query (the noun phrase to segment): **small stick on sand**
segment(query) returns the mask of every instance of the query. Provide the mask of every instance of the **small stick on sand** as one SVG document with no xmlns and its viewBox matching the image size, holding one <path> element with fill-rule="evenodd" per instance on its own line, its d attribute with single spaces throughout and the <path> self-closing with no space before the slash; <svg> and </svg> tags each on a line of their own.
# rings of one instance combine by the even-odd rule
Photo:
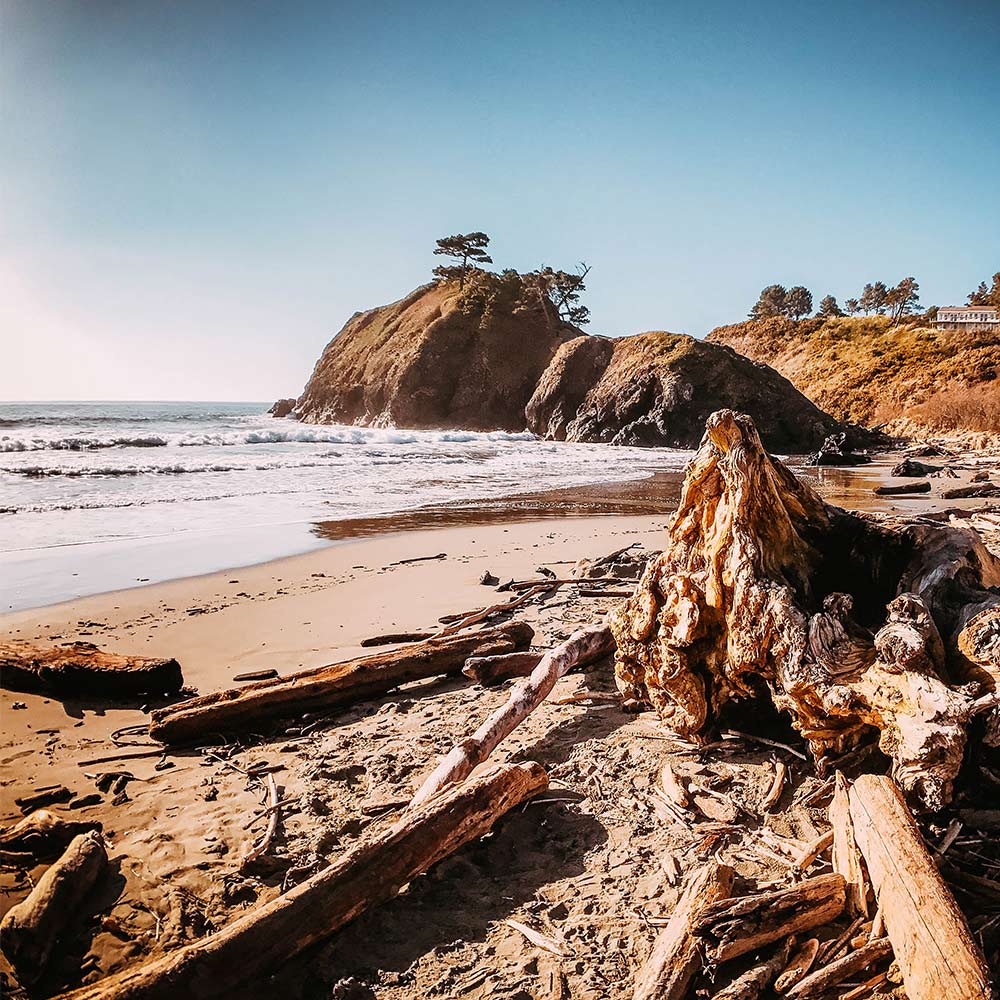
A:
<svg viewBox="0 0 1000 1000">
<path fill-rule="evenodd" d="M 784 993 L 804 978 L 811 968 L 816 958 L 819 948 L 819 941 L 815 938 L 809 938 L 798 947 L 785 967 L 775 981 L 775 992 Z"/>
<path fill-rule="evenodd" d="M 822 853 L 833 845 L 835 832 L 831 829 L 817 838 L 803 850 L 795 860 L 794 867 L 798 872 L 804 872 L 817 860 Z"/>
<path fill-rule="evenodd" d="M 777 805 L 782 796 L 788 771 L 787 765 L 782 760 L 775 760 L 775 771 L 772 783 L 762 802 L 762 808 L 764 812 L 769 812 Z"/>
<path fill-rule="evenodd" d="M 242 860 L 240 865 L 241 869 L 245 869 L 267 852 L 276 833 L 280 817 L 280 806 L 278 790 L 273 774 L 268 772 L 267 783 L 269 802 L 268 808 L 270 815 L 268 826 L 261 840 L 250 849 Z"/>
</svg>

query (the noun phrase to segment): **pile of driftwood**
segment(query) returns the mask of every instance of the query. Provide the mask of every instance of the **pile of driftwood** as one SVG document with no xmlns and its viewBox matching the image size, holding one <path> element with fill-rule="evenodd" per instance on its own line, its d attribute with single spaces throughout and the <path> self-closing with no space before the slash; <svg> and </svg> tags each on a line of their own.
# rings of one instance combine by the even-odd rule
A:
<svg viewBox="0 0 1000 1000">
<path fill-rule="evenodd" d="M 436 633 L 378 638 L 402 642 L 396 649 L 171 704 L 153 712 L 149 733 L 166 746 L 213 741 L 221 734 L 307 714 L 312 719 L 415 680 L 462 673 L 481 684 L 517 677 L 505 702 L 431 767 L 399 820 L 298 885 L 207 937 L 68 994 L 77 1000 L 231 996 L 373 906 L 393 898 L 411 879 L 492 827 L 506 812 L 547 787 L 549 777 L 537 762 L 488 766 L 490 755 L 570 670 L 615 652 L 617 680 L 627 706 L 652 705 L 675 733 L 703 743 L 714 732 L 726 703 L 765 698 L 790 715 L 821 768 L 830 771 L 830 830 L 796 857 L 783 883 L 739 888 L 733 871 L 715 860 L 689 874 L 682 897 L 635 980 L 635 998 L 683 998 L 696 986 L 720 1000 L 750 1000 L 765 996 L 860 998 L 897 983 L 911 1000 L 986 1000 L 992 989 L 985 960 L 939 869 L 962 827 L 953 825 L 932 856 L 903 795 L 921 811 L 937 812 L 949 803 L 968 743 L 991 747 L 1000 741 L 998 634 L 1000 630 L 1000 566 L 971 532 L 927 520 L 901 524 L 831 509 L 763 450 L 750 419 L 723 410 L 710 419 L 704 444 L 689 470 L 664 553 L 650 562 L 633 594 L 604 622 L 581 630 L 551 650 L 532 652 L 533 630 L 524 622 L 490 624 L 561 586 L 621 584 L 604 566 L 583 566 L 573 579 L 511 582 L 509 600 L 451 617 Z M 76 905 L 100 876 L 107 859 L 98 832 L 60 827 L 60 820 L 34 814 L 0 838 L 4 850 L 63 850 L 34 891 L 3 920 L 3 950 L 26 983 L 35 979 Z M 892 774 L 862 774 L 850 786 L 838 769 L 858 762 L 877 740 Z M 664 770 L 663 799 L 674 812 L 687 808 L 688 789 Z M 779 800 L 785 775 L 778 767 L 768 803 Z M 280 804 L 271 778 L 270 816 L 275 819 Z M 810 875 L 829 852 L 830 873 Z"/>
<path fill-rule="evenodd" d="M 943 997 L 991 998 L 991 972 L 894 781 L 885 775 L 861 775 L 851 786 L 838 771 L 829 809 L 830 830 L 800 850 L 791 862 L 787 881 L 734 894 L 734 869 L 714 860 L 690 873 L 680 900 L 636 978 L 634 1000 L 679 1000 L 690 995 L 695 980 L 709 987 L 705 992 L 716 1000 L 750 1000 L 776 994 L 793 998 L 839 997 L 854 1000 L 900 984 L 909 1000 L 939 1000 Z M 675 809 L 688 806 L 683 784 L 670 777 L 662 782 L 662 792 Z M 827 860 L 833 871 L 807 878 L 810 868 Z M 721 989 L 710 984 L 729 980 Z"/>
</svg>

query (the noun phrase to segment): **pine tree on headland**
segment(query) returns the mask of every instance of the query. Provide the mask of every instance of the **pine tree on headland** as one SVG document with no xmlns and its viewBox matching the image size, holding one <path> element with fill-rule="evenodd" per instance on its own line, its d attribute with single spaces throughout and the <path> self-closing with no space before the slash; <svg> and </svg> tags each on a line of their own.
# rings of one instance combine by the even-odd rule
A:
<svg viewBox="0 0 1000 1000">
<path fill-rule="evenodd" d="M 895 286 L 887 291 L 885 305 L 889 311 L 893 324 L 897 324 L 904 315 L 909 315 L 916 311 L 919 303 L 919 285 L 914 277 L 908 277 L 903 279 Z"/>
<path fill-rule="evenodd" d="M 980 283 L 976 290 L 967 297 L 967 304 L 971 306 L 992 306 L 1000 310 L 1000 271 L 992 276 L 992 285 L 988 287 L 985 281 Z"/>
<path fill-rule="evenodd" d="M 450 236 L 436 241 L 435 255 L 445 255 L 460 263 L 453 265 L 441 265 L 433 269 L 434 276 L 446 280 L 458 278 L 460 289 L 463 288 L 470 262 L 474 264 L 492 264 L 493 260 L 486 251 L 490 238 L 482 231 L 473 233 Z"/>
<path fill-rule="evenodd" d="M 844 314 L 838 303 L 836 298 L 832 295 L 827 295 L 820 302 L 818 313 L 820 317 L 826 318 L 843 316 Z"/>
<path fill-rule="evenodd" d="M 874 312 L 881 315 L 885 310 L 888 290 L 884 282 L 878 281 L 865 285 L 859 300 L 861 310 L 868 314 Z"/>
<path fill-rule="evenodd" d="M 813 300 L 811 292 L 803 286 L 794 286 L 788 290 L 785 302 L 786 314 L 794 320 L 798 320 L 810 313 L 813 307 Z"/>
<path fill-rule="evenodd" d="M 776 284 L 765 287 L 761 292 L 757 302 L 749 314 L 750 319 L 762 319 L 777 316 L 787 315 L 787 292 L 783 285 Z"/>
<path fill-rule="evenodd" d="M 545 297 L 553 304 L 560 319 L 578 326 L 588 324 L 590 316 L 588 307 L 579 304 L 580 294 L 586 290 L 585 279 L 591 269 L 589 265 L 581 262 L 578 272 L 557 271 L 547 266 L 523 276 L 526 290 L 526 297 L 537 295 Z"/>
<path fill-rule="evenodd" d="M 850 298 L 845 301 L 845 310 L 848 315 L 853 316 L 860 312 L 861 307 L 857 298 Z"/>
<path fill-rule="evenodd" d="M 974 292 L 970 293 L 967 299 L 967 305 L 972 306 L 982 306 L 988 304 L 990 291 L 985 281 L 981 281 Z"/>
</svg>

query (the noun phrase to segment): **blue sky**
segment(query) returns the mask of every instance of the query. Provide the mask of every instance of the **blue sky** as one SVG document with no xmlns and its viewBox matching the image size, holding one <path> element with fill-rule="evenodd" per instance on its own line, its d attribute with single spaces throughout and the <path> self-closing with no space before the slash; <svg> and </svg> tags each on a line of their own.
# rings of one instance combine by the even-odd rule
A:
<svg viewBox="0 0 1000 1000">
<path fill-rule="evenodd" d="M 491 234 L 496 263 L 523 269 L 590 262 L 591 332 L 617 335 L 659 328 L 698 335 L 744 316 L 763 285 L 778 281 L 848 298 L 867 280 L 917 276 L 925 304 L 953 304 L 1000 267 L 1000 5 L 994 2 L 805 3 L 377 2 L 355 3 L 233 0 L 4 0 L 0 18 L 0 310 L 5 365 L 0 365 L 0 398 L 262 398 L 298 393 L 323 345 L 355 310 L 394 300 L 428 278 L 436 237 L 479 228 Z"/>
</svg>

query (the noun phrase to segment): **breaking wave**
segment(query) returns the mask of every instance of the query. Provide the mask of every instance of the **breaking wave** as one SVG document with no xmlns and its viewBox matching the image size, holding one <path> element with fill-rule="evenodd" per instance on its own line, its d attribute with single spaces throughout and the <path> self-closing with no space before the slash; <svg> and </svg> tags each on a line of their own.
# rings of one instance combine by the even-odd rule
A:
<svg viewBox="0 0 1000 1000">
<path fill-rule="evenodd" d="M 104 437 L 75 435 L 55 437 L 0 435 L 0 454 L 37 451 L 90 451 L 117 448 L 148 448 L 174 446 L 183 448 L 202 447 L 230 448 L 251 445 L 296 444 L 385 445 L 494 443 L 532 441 L 535 437 L 529 432 L 410 431 L 341 426 L 295 425 L 291 427 L 257 428 L 232 432 L 167 434 Z"/>
</svg>

